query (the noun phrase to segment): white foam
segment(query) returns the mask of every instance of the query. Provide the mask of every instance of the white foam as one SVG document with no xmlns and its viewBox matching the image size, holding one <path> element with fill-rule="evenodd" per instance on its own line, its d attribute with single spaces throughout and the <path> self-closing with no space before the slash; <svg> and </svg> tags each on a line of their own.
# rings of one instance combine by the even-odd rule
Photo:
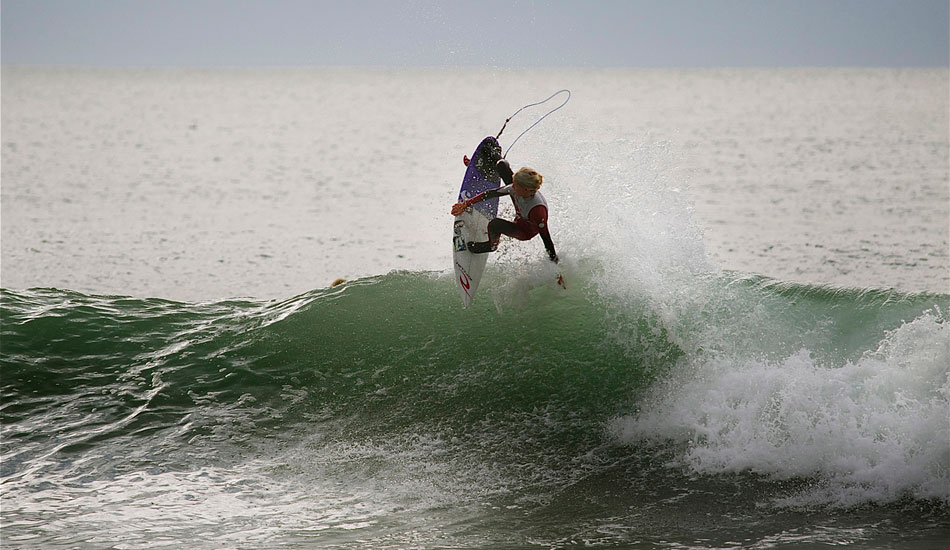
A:
<svg viewBox="0 0 950 550">
<path fill-rule="evenodd" d="M 819 480 L 815 486 L 782 502 L 789 505 L 824 504 L 847 506 L 868 502 L 889 502 L 905 497 L 950 500 L 950 327 L 940 311 L 927 311 L 913 321 L 885 334 L 878 347 L 839 367 L 822 366 L 806 348 L 779 361 L 758 360 L 723 354 L 692 359 L 655 388 L 642 404 L 640 413 L 615 419 L 608 429 L 622 443 L 672 442 L 685 446 L 681 461 L 698 473 L 752 472 L 782 479 L 801 477 Z"/>
</svg>

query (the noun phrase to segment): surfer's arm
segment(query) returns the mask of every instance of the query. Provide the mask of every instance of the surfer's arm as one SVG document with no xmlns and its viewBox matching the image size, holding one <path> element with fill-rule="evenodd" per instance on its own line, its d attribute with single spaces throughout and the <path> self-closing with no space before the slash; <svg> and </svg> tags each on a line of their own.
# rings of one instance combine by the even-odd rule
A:
<svg viewBox="0 0 950 550">
<path fill-rule="evenodd" d="M 464 201 L 459 202 L 453 205 L 451 213 L 456 216 L 460 215 L 464 210 L 481 201 L 507 195 L 510 193 L 510 186 L 503 187 L 485 191 Z"/>
<path fill-rule="evenodd" d="M 504 158 L 500 158 L 496 163 L 496 171 L 503 181 L 507 187 L 513 184 L 513 172 L 508 161 Z"/>
<path fill-rule="evenodd" d="M 529 221 L 538 227 L 538 232 L 542 240 L 551 261 L 558 263 L 558 257 L 547 226 L 547 208 L 541 204 L 531 209 L 529 213 Z"/>
<path fill-rule="evenodd" d="M 554 245 L 549 233 L 546 228 L 539 232 L 541 238 L 548 253 L 550 260 L 555 263 L 558 263 L 559 260 L 555 250 Z"/>
</svg>

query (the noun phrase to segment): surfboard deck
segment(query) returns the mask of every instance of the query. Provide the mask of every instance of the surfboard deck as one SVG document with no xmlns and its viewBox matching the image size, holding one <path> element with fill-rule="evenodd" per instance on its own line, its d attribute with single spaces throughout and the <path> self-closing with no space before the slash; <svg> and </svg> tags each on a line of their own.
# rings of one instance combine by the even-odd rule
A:
<svg viewBox="0 0 950 550">
<path fill-rule="evenodd" d="M 488 254 L 474 254 L 468 251 L 466 243 L 484 241 L 488 239 L 487 227 L 490 220 L 497 216 L 499 198 L 494 198 L 478 203 L 455 218 L 453 228 L 453 259 L 456 283 L 465 308 L 470 304 L 475 294 L 486 265 Z M 482 140 L 473 154 L 463 178 L 457 201 L 464 201 L 482 192 L 500 187 L 501 180 L 494 168 L 492 148 L 500 158 L 501 148 L 496 139 L 490 136 Z"/>
</svg>

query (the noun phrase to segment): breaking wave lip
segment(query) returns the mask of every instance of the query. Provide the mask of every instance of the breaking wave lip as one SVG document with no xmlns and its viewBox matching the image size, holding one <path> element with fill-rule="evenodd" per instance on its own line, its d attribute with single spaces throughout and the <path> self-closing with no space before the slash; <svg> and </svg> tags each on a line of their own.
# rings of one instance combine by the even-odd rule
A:
<svg viewBox="0 0 950 550">
<path fill-rule="evenodd" d="M 782 506 L 828 505 L 846 507 L 869 503 L 892 503 L 906 497 L 950 503 L 950 422 L 946 419 L 950 405 L 950 328 L 941 309 L 934 308 L 884 334 L 877 347 L 839 366 L 825 365 L 807 348 L 777 360 L 729 356 L 692 358 L 650 389 L 637 414 L 619 416 L 608 423 L 608 430 L 620 444 L 672 443 L 681 449 L 678 462 L 701 474 L 750 472 L 778 479 L 806 478 L 814 480 L 807 489 L 775 501 Z"/>
</svg>

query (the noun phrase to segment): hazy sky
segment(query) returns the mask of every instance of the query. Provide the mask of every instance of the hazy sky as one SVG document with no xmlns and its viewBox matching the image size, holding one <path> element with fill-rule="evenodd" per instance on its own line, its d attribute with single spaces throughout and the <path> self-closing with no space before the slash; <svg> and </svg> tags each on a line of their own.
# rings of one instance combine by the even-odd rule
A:
<svg viewBox="0 0 950 550">
<path fill-rule="evenodd" d="M 128 66 L 273 66 L 326 65 L 433 66 L 677 66 L 950 66 L 950 0 L 466 0 L 1 0 L 0 15 L 3 64 L 109 65 Z"/>
</svg>

